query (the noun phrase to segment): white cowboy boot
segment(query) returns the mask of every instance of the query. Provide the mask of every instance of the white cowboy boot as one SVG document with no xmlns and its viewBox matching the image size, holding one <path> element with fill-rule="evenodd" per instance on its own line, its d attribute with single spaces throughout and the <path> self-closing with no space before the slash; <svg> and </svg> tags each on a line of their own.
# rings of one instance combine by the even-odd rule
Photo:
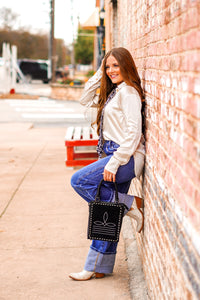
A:
<svg viewBox="0 0 200 300">
<path fill-rule="evenodd" d="M 98 278 L 102 278 L 106 275 L 103 273 L 92 272 L 84 270 L 78 273 L 70 273 L 69 276 L 71 279 L 79 281 L 85 281 L 91 279 L 93 277 Z"/>
<path fill-rule="evenodd" d="M 141 198 L 134 196 L 134 200 L 132 206 L 126 215 L 136 220 L 137 224 L 136 230 L 139 234 L 143 228 L 144 222 L 144 217 L 143 213 L 137 205 L 137 201 L 139 203 L 141 203 Z"/>
</svg>

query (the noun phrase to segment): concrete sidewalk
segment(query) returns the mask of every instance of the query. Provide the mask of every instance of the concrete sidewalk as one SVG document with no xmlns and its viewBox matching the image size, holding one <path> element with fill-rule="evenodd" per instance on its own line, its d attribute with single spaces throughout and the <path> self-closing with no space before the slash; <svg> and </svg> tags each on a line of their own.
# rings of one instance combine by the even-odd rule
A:
<svg viewBox="0 0 200 300">
<path fill-rule="evenodd" d="M 72 189 L 70 185 L 70 179 L 75 170 L 65 167 L 65 152 L 64 139 L 66 128 L 32 128 L 31 124 L 0 124 L 0 148 L 1 152 L 0 183 L 0 265 L 0 300 L 75 300 L 81 299 L 85 300 L 114 299 L 127 300 L 131 299 L 129 285 L 129 276 L 123 239 L 120 240 L 114 274 L 98 280 L 94 279 L 84 282 L 76 282 L 68 278 L 68 273 L 81 271 L 91 242 L 86 239 L 87 227 L 88 206 Z"/>
</svg>

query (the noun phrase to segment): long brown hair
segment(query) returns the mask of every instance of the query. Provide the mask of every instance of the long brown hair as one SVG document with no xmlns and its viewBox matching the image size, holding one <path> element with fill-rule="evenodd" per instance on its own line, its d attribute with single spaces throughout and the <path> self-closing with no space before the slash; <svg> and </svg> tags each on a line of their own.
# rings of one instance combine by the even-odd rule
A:
<svg viewBox="0 0 200 300">
<path fill-rule="evenodd" d="M 134 87 L 137 91 L 141 97 L 141 101 L 143 101 L 144 97 L 143 91 L 141 85 L 141 81 L 138 74 L 134 61 L 129 51 L 122 47 L 118 47 L 120 48 L 114 48 L 107 53 L 104 58 L 102 65 L 102 69 L 103 71 L 101 80 L 100 91 L 99 99 L 98 103 L 96 125 L 97 123 L 97 133 L 99 134 L 100 121 L 102 110 L 106 101 L 108 96 L 113 89 L 116 85 L 112 83 L 109 77 L 107 76 L 106 71 L 106 63 L 107 59 L 109 56 L 113 56 L 117 61 L 119 65 L 121 74 L 125 83 L 130 86 Z"/>
</svg>

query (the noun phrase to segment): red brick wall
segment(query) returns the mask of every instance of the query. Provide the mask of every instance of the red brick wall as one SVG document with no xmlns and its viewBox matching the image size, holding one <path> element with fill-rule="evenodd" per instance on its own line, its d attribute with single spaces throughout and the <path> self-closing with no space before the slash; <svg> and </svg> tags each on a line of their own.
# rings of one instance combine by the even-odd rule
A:
<svg viewBox="0 0 200 300">
<path fill-rule="evenodd" d="M 143 187 L 145 222 L 143 234 L 137 234 L 138 247 L 143 261 L 144 270 L 151 299 L 200 299 L 200 293 L 200 71 L 200 0 L 148 0 L 117 0 L 118 46 L 123 46 L 130 50 L 133 56 L 141 78 L 146 97 L 146 160 Z M 106 8 L 112 9 L 112 3 L 106 0 Z M 109 24 L 109 15 L 105 21 Z M 107 51 L 110 46 L 107 42 Z"/>
</svg>

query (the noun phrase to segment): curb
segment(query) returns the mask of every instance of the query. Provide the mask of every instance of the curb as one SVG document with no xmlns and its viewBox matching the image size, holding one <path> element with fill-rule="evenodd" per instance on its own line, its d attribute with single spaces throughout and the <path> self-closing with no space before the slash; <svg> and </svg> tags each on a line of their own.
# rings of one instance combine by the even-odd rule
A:
<svg viewBox="0 0 200 300">
<path fill-rule="evenodd" d="M 126 257 L 127 261 L 128 268 L 129 274 L 129 286 L 130 290 L 131 298 L 135 300 L 146 300 L 150 299 L 148 296 L 148 292 L 147 288 L 144 274 L 142 266 L 142 262 L 138 252 L 136 239 L 133 232 L 132 223 L 129 217 L 124 217 L 122 229 L 122 235 L 124 240 Z"/>
</svg>

